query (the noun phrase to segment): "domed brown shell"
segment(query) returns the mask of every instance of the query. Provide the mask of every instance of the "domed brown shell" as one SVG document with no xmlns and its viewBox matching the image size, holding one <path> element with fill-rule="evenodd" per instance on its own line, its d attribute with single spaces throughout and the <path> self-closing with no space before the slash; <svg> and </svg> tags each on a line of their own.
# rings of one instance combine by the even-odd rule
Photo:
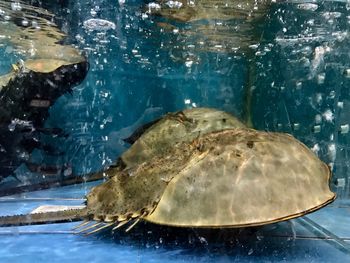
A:
<svg viewBox="0 0 350 263">
<path fill-rule="evenodd" d="M 158 224 L 187 227 L 239 227 L 263 225 L 297 217 L 316 210 L 335 200 L 335 194 L 329 190 L 329 182 L 331 175 L 329 168 L 321 161 L 303 144 L 288 134 L 264 132 L 243 128 L 209 133 L 189 143 L 181 143 L 169 150 L 167 154 L 161 157 L 156 157 L 132 170 L 124 171 L 101 185 L 94 188 L 88 196 L 87 204 L 88 212 L 95 220 L 108 222 L 123 221 L 139 218 Z"/>
<path fill-rule="evenodd" d="M 213 131 L 218 131 L 226 129 L 245 127 L 237 118 L 230 114 L 216 109 L 208 108 L 193 108 L 173 113 L 169 113 L 157 121 L 142 133 L 126 152 L 121 155 L 120 159 L 125 167 L 132 167 L 149 160 L 155 156 L 159 156 L 165 153 L 171 147 L 177 143 L 182 142 L 189 142 L 198 137 Z"/>
</svg>

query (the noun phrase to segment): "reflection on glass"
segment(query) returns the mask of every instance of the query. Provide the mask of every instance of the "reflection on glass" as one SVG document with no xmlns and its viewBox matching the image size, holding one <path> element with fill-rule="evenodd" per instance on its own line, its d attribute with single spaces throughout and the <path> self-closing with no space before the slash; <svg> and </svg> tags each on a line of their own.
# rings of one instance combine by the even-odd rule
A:
<svg viewBox="0 0 350 263">
<path fill-rule="evenodd" d="M 72 92 L 72 88 L 83 80 L 88 70 L 88 65 L 86 60 L 75 47 L 63 44 L 65 35 L 53 23 L 54 16 L 47 11 L 20 2 L 8 1 L 0 1 L 0 44 L 4 49 L 5 53 L 15 58 L 18 62 L 14 64 L 4 65 L 13 69 L 8 73 L 0 76 L 0 145 L 1 149 L 0 158 L 0 179 L 11 175 L 22 183 L 27 179 L 15 177 L 15 170 L 22 164 L 26 164 L 28 169 L 34 172 L 44 172 L 44 165 L 33 163 L 31 159 L 31 154 L 35 148 L 53 155 L 60 155 L 59 151 L 52 146 L 44 143 L 41 139 L 41 134 L 64 137 L 64 131 L 57 127 L 45 128 L 45 121 L 49 115 L 49 109 L 61 95 Z M 59 173 L 56 167 L 49 168 L 47 173 L 54 172 Z"/>
</svg>

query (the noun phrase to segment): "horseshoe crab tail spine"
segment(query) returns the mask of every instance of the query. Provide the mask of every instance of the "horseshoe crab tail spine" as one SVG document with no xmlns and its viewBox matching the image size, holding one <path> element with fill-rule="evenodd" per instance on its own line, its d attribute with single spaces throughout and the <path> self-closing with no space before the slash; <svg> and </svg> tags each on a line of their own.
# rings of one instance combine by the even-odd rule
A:
<svg viewBox="0 0 350 263">
<path fill-rule="evenodd" d="M 18 215 L 6 216 L 0 216 L 0 227 L 15 226 L 28 225 L 47 224 L 51 223 L 68 222 L 79 221 L 87 218 L 87 208 L 80 208 L 78 209 L 71 209 L 59 211 L 51 212 L 35 213 Z"/>
</svg>

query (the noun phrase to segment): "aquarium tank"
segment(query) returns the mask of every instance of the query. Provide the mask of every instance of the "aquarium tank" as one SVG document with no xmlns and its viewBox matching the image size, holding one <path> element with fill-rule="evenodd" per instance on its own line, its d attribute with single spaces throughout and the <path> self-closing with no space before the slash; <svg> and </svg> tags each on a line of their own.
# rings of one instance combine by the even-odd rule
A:
<svg viewBox="0 0 350 263">
<path fill-rule="evenodd" d="M 0 262 L 349 262 L 350 256 L 350 0 L 51 0 L 0 0 Z"/>
</svg>

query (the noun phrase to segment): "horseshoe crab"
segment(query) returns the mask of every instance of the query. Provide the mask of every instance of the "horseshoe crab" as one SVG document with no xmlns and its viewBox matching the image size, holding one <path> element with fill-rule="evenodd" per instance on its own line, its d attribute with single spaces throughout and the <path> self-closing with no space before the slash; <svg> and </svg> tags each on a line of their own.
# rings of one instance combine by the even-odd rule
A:
<svg viewBox="0 0 350 263">
<path fill-rule="evenodd" d="M 123 153 L 118 162 L 121 167 L 132 167 L 151 159 L 155 156 L 159 156 L 166 153 L 167 149 L 180 142 L 190 142 L 195 138 L 214 131 L 218 131 L 228 129 L 246 127 L 237 118 L 230 114 L 216 109 L 201 107 L 203 108 L 194 108 L 167 114 L 161 118 L 145 125 L 136 130 L 130 137 L 125 139 L 125 141 L 133 145 L 124 153 Z"/>
<path fill-rule="evenodd" d="M 88 220 L 79 226 L 81 232 L 91 234 L 106 228 L 118 228 L 130 222 L 127 231 L 141 219 L 153 223 L 178 227 L 220 228 L 227 227 L 232 228 L 264 225 L 294 218 L 314 211 L 330 203 L 335 199 L 335 194 L 328 189 L 331 173 L 328 167 L 321 161 L 303 144 L 288 134 L 263 132 L 245 128 L 239 128 L 209 133 L 189 142 L 182 142 L 167 150 L 167 153 L 130 169 L 119 171 L 117 175 L 98 186 L 94 187 L 87 196 L 87 205 L 84 209 L 0 218 L 0 225 L 9 225 L 60 221 L 84 218 Z M 87 226 L 91 219 L 98 222 Z"/>
</svg>

